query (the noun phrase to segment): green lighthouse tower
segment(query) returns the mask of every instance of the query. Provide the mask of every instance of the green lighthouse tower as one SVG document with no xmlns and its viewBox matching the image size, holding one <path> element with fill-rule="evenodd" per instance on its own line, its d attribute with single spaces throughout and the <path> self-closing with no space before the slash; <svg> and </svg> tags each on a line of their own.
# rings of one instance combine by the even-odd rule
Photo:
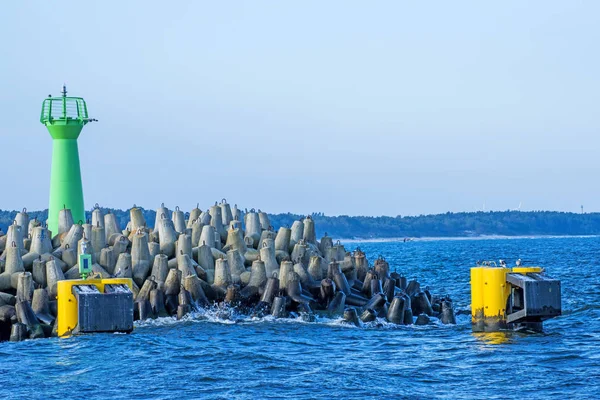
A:
<svg viewBox="0 0 600 400">
<path fill-rule="evenodd" d="M 86 104 L 83 98 L 75 97 L 67 97 L 66 87 L 63 84 L 62 97 L 49 97 L 43 101 L 40 122 L 46 126 L 53 140 L 53 144 L 48 223 L 48 228 L 54 235 L 58 234 L 58 220 L 59 212 L 63 207 L 71 210 L 74 221 L 85 221 L 85 214 L 77 139 L 84 125 L 95 120 L 88 118 L 88 114 Z"/>
</svg>

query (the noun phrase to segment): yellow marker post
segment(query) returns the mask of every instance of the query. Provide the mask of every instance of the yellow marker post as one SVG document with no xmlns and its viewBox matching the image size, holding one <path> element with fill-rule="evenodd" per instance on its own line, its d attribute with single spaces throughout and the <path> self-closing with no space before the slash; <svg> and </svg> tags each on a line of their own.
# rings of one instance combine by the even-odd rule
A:
<svg viewBox="0 0 600 400">
<path fill-rule="evenodd" d="M 473 331 L 478 332 L 484 332 L 484 312 L 483 277 L 484 267 L 475 267 L 471 269 L 471 298 L 472 320 Z"/>
<path fill-rule="evenodd" d="M 484 268 L 483 274 L 484 322 L 486 331 L 495 331 L 506 328 L 506 309 L 509 295 L 511 290 L 509 285 L 506 281 L 506 275 L 511 269 L 500 267 L 492 267 L 490 268 Z"/>
<path fill-rule="evenodd" d="M 506 274 L 510 272 L 510 268 L 486 266 L 478 266 L 471 269 L 471 288 L 472 328 L 474 332 L 491 332 L 506 328 L 506 307 L 511 291 L 510 285 L 506 281 Z"/>
</svg>

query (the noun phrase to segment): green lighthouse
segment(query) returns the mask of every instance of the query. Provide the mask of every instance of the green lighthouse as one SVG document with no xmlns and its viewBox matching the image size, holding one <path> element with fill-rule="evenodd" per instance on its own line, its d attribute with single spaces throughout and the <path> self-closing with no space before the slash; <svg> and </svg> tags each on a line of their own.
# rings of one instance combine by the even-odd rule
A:
<svg viewBox="0 0 600 400">
<path fill-rule="evenodd" d="M 63 84 L 62 97 L 49 97 L 43 101 L 40 122 L 46 126 L 53 140 L 53 144 L 48 223 L 48 228 L 54 235 L 58 234 L 58 220 L 59 212 L 63 207 L 71 210 L 74 221 L 85 221 L 85 214 L 77 139 L 84 125 L 95 120 L 88 118 L 88 114 L 86 104 L 83 98 L 75 97 L 67 97 L 66 87 Z"/>
</svg>

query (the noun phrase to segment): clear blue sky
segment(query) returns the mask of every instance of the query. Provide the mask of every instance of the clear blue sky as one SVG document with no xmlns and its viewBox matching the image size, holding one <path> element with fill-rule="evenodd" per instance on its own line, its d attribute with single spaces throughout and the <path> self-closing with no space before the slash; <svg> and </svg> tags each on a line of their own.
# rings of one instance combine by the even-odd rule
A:
<svg viewBox="0 0 600 400">
<path fill-rule="evenodd" d="M 457 211 L 516 208 L 578 211 L 582 203 L 587 211 L 600 211 L 599 157 L 600 53 L 600 3 L 595 1 L 410 2 L 392 1 L 309 1 L 189 2 L 113 1 L 91 2 L 5 1 L 0 12 L 0 153 L 2 169 L 0 209 L 47 208 L 51 157 L 51 138 L 39 121 L 41 102 L 49 94 L 57 95 L 64 81 L 71 95 L 85 97 L 91 115 L 100 121 L 86 126 L 79 141 L 86 203 L 127 209 L 134 203 L 155 209 L 162 202 L 189 210 L 198 202 L 205 207 L 224 197 L 242 206 L 260 208 L 266 211 L 362 215 L 403 215 Z"/>
</svg>

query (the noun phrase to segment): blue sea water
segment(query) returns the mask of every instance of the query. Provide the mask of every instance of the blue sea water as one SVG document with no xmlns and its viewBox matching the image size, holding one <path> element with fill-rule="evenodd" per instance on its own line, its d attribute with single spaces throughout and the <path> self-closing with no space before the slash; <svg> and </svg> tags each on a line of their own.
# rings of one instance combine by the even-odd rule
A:
<svg viewBox="0 0 600 400">
<path fill-rule="evenodd" d="M 382 242 L 346 243 L 347 250 L 360 246 L 371 262 L 380 254 L 386 257 L 391 267 L 430 286 L 435 294 L 450 294 L 457 310 L 468 310 L 470 305 L 469 269 L 476 261 L 505 259 L 512 263 L 519 257 L 524 263 L 544 266 L 549 275 L 562 280 L 563 315 L 545 323 L 545 333 L 535 334 L 506 333 L 472 334 L 469 315 L 459 315 L 457 325 L 395 326 L 382 322 L 363 328 L 349 327 L 338 320 L 322 319 L 312 323 L 295 320 L 252 319 L 244 316 L 208 310 L 180 322 L 167 318 L 138 324 L 133 334 L 102 334 L 60 339 L 31 340 L 19 343 L 0 343 L 0 399 L 91 399 L 96 398 L 121 399 L 218 398 L 222 399 L 301 398 L 329 399 L 334 398 L 426 399 L 597 398 L 600 393 L 600 238 L 551 238 Z"/>
</svg>

